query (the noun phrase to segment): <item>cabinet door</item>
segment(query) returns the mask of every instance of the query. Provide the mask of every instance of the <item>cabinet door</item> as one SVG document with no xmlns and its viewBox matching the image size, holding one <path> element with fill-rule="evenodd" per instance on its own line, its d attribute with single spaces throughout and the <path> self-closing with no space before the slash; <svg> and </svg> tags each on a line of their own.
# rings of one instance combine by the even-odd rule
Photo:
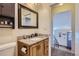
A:
<svg viewBox="0 0 79 59">
<path fill-rule="evenodd" d="M 47 38 L 44 42 L 45 49 L 44 52 L 45 50 L 44 55 L 47 56 L 48 56 L 48 52 L 49 50 L 48 49 L 49 45 L 48 47 L 48 42 L 49 42 Z"/>
<path fill-rule="evenodd" d="M 30 55 L 33 56 L 43 56 L 44 54 L 44 45 L 43 41 L 40 42 L 30 47 Z"/>
</svg>

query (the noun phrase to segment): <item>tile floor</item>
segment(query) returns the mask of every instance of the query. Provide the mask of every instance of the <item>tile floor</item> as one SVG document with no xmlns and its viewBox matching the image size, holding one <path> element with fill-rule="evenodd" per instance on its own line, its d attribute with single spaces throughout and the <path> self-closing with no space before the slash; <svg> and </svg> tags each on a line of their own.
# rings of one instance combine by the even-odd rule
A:
<svg viewBox="0 0 79 59">
<path fill-rule="evenodd" d="M 55 48 L 51 48 L 51 55 L 54 56 L 75 56 L 75 54 L 70 53 L 66 51 L 60 50 Z"/>
</svg>

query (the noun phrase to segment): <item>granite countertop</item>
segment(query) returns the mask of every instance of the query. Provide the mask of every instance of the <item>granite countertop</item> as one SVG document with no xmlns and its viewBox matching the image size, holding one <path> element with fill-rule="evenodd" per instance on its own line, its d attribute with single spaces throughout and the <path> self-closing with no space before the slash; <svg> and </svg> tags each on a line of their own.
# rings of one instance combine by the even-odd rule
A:
<svg viewBox="0 0 79 59">
<path fill-rule="evenodd" d="M 19 40 L 19 41 L 28 45 L 31 45 L 43 40 L 47 39 L 49 37 L 43 37 L 45 36 L 41 37 L 36 37 L 25 39 L 23 39 Z"/>
</svg>

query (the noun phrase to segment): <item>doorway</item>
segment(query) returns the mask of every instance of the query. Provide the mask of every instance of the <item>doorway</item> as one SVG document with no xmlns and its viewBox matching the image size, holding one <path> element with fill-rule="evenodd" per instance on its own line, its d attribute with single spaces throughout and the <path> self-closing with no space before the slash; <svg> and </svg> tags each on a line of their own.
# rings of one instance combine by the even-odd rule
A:
<svg viewBox="0 0 79 59">
<path fill-rule="evenodd" d="M 75 54 L 73 53 L 71 53 L 73 48 L 73 45 L 72 47 L 74 40 L 73 42 L 73 37 L 72 37 L 74 33 L 73 34 L 74 30 L 72 30 L 72 25 L 73 27 L 72 23 L 73 25 L 73 18 L 72 20 L 73 12 L 71 11 L 72 10 L 68 8 L 70 7 L 67 8 L 68 5 L 66 4 L 62 5 L 64 6 L 57 6 L 52 8 L 53 9 L 52 12 L 52 28 L 51 32 L 52 30 L 51 35 L 52 38 L 51 43 L 51 54 L 54 55 L 59 55 L 57 56 L 62 55 L 60 56 L 64 55 L 63 56 L 71 55 L 70 56 Z M 57 11 L 57 8 L 58 7 L 59 11 L 58 9 Z M 60 8 L 61 8 L 63 9 L 59 9 Z M 56 11 L 55 12 L 55 10 L 56 10 Z"/>
</svg>

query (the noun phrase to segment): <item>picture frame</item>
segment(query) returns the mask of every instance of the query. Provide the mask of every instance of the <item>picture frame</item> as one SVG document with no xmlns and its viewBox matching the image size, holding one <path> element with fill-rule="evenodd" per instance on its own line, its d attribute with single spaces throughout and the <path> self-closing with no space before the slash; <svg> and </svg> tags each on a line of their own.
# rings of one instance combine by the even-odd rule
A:
<svg viewBox="0 0 79 59">
<path fill-rule="evenodd" d="M 18 28 L 38 28 L 38 12 L 35 11 L 27 7 L 20 4 L 18 4 Z"/>
</svg>

